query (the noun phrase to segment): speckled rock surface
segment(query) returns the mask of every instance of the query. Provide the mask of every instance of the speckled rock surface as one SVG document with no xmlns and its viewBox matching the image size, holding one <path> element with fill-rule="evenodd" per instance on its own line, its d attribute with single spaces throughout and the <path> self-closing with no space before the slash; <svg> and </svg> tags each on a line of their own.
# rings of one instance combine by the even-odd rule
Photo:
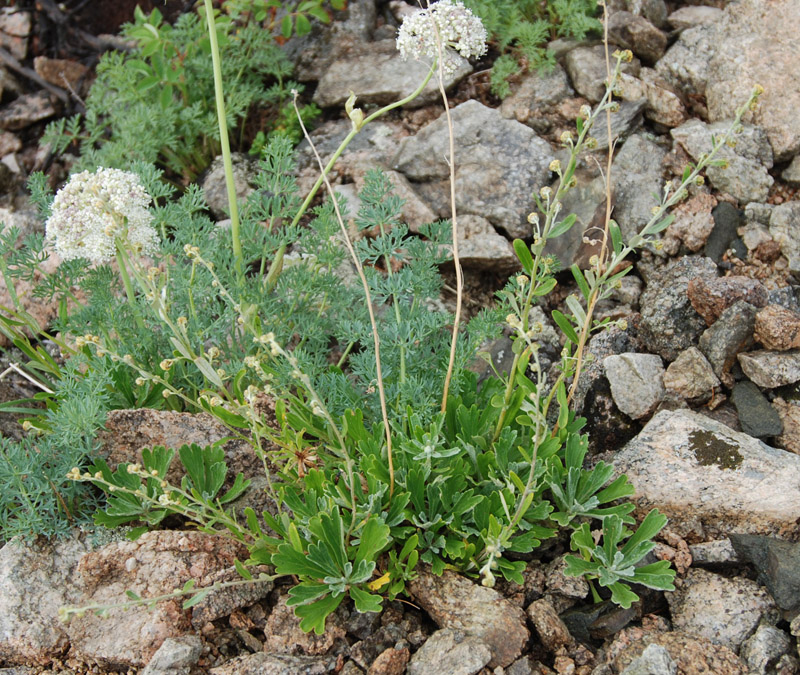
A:
<svg viewBox="0 0 800 675">
<path fill-rule="evenodd" d="M 665 391 L 663 380 L 664 368 L 660 357 L 652 354 L 625 353 L 606 357 L 603 362 L 606 375 L 609 381 L 612 395 L 616 404 L 622 412 L 635 420 L 651 414 L 664 397 Z"/>
<path fill-rule="evenodd" d="M 479 672 L 488 664 L 492 657 L 492 651 L 478 638 L 450 628 L 444 628 L 434 633 L 412 658 L 406 671 L 410 675 L 436 675 L 444 672 L 454 675 L 474 675 Z"/>
<path fill-rule="evenodd" d="M 754 533 L 788 536 L 800 534 L 797 518 L 800 514 L 800 457 L 768 446 L 755 439 L 699 414 L 683 410 L 658 412 L 639 434 L 616 455 L 613 463 L 618 471 L 626 473 L 637 490 L 633 498 L 639 513 L 645 513 L 655 506 L 670 518 L 672 531 L 697 540 L 722 537 L 731 532 Z"/>
</svg>

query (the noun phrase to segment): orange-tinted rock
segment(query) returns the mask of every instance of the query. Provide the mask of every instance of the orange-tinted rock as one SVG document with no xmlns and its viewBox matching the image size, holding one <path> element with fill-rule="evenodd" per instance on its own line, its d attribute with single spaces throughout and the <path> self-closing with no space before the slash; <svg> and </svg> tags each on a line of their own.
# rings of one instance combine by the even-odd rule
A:
<svg viewBox="0 0 800 675">
<path fill-rule="evenodd" d="M 717 320 L 724 310 L 741 300 L 759 308 L 767 305 L 768 299 L 768 291 L 759 281 L 745 277 L 723 277 L 709 280 L 698 276 L 689 283 L 687 293 L 693 308 L 706 322 L 710 326 Z"/>
<path fill-rule="evenodd" d="M 765 349 L 782 351 L 800 348 L 800 313 L 789 310 L 779 305 L 767 305 L 756 314 L 754 334 L 755 340 L 763 345 Z"/>
</svg>

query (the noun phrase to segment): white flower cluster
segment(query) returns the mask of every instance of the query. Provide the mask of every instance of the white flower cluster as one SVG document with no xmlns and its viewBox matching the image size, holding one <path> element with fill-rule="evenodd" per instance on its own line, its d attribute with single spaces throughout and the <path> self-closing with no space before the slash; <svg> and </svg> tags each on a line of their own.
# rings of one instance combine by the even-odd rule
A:
<svg viewBox="0 0 800 675">
<path fill-rule="evenodd" d="M 53 202 L 51 214 L 46 224 L 47 238 L 55 242 L 55 250 L 64 260 L 84 258 L 96 263 L 106 262 L 114 257 L 118 240 L 124 240 L 133 251 L 142 254 L 153 254 L 159 246 L 159 237 L 152 225 L 153 216 L 148 209 L 152 199 L 145 190 L 136 174 L 110 168 L 99 168 L 96 173 L 84 172 L 73 175 L 67 184 L 57 193 Z"/>
<path fill-rule="evenodd" d="M 418 11 L 405 19 L 399 30 L 396 44 L 404 59 L 412 58 L 418 60 L 422 57 L 438 57 L 437 38 L 442 41 L 443 59 L 442 66 L 445 74 L 452 74 L 458 67 L 460 62 L 455 51 L 465 58 L 482 56 L 486 51 L 487 33 L 480 19 L 476 16 L 460 2 L 451 0 L 441 0 L 427 9 Z"/>
</svg>

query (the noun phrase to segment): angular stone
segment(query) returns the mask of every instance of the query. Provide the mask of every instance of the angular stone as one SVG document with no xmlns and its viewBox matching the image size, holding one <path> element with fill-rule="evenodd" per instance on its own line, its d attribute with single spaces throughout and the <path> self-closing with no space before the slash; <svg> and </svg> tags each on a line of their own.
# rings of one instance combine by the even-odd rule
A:
<svg viewBox="0 0 800 675">
<path fill-rule="evenodd" d="M 573 639 L 564 623 L 549 600 L 542 598 L 532 603 L 527 607 L 526 612 L 535 629 L 544 648 L 549 652 L 553 652 L 571 643 Z"/>
<path fill-rule="evenodd" d="M 783 655 L 789 653 L 791 646 L 791 640 L 788 634 L 781 630 L 772 626 L 761 625 L 752 636 L 743 643 L 740 652 L 740 656 L 747 664 L 751 673 L 766 674 L 770 666 L 774 666 Z"/>
<path fill-rule="evenodd" d="M 766 201 L 770 188 L 774 181 L 768 172 L 772 165 L 773 157 L 766 132 L 759 127 L 744 124 L 744 131 L 736 137 L 736 146 L 732 148 L 725 146 L 721 147 L 714 158 L 727 161 L 727 167 L 708 166 L 705 172 L 710 183 L 718 190 L 726 192 L 742 203 L 754 201 L 759 202 Z M 720 122 L 716 124 L 708 125 L 698 119 L 691 119 L 680 126 L 671 130 L 672 138 L 685 149 L 694 161 L 699 161 L 702 154 L 712 152 L 712 136 L 720 137 L 730 128 L 730 122 Z"/>
<path fill-rule="evenodd" d="M 568 81 L 566 73 L 561 66 L 557 65 L 551 71 L 543 73 L 537 71 L 527 74 L 515 89 L 512 94 L 504 99 L 499 109 L 502 116 L 507 119 L 513 119 L 525 125 L 531 119 L 531 115 L 545 107 L 555 104 L 574 93 Z"/>
<path fill-rule="evenodd" d="M 654 64 L 665 52 L 667 45 L 667 36 L 644 17 L 635 15 L 628 12 L 616 12 L 610 15 L 608 22 L 609 39 L 625 49 L 629 49 L 645 63 Z"/>
<path fill-rule="evenodd" d="M 739 559 L 752 565 L 758 573 L 758 580 L 766 586 L 779 608 L 788 614 L 793 615 L 800 609 L 800 544 L 770 537 L 753 535 L 733 534 L 730 539 Z"/>
<path fill-rule="evenodd" d="M 143 671 L 141 675 L 189 675 L 191 668 L 197 664 L 203 649 L 203 641 L 199 636 L 189 635 L 184 637 L 166 639 L 152 657 Z"/>
<path fill-rule="evenodd" d="M 739 355 L 739 362 L 748 378 L 761 387 L 770 389 L 794 383 L 800 380 L 800 350 L 795 350 L 779 352 L 775 351 L 759 350 Z"/>
<path fill-rule="evenodd" d="M 800 457 L 768 446 L 755 439 L 699 414 L 683 410 L 658 412 L 637 437 L 627 444 L 616 456 L 613 463 L 620 473 L 626 473 L 637 491 L 633 498 L 639 513 L 646 513 L 655 506 L 671 519 L 670 528 L 679 534 L 702 528 L 706 538 L 721 538 L 733 532 L 790 536 L 800 534 Z"/>
<path fill-rule="evenodd" d="M 264 652 L 240 656 L 208 671 L 212 675 L 328 675 L 336 669 L 337 657 L 333 656 L 314 657 L 308 656 L 293 656 L 282 654 L 268 654 Z"/>
<path fill-rule="evenodd" d="M 727 251 L 733 246 L 738 234 L 738 229 L 743 223 L 742 212 L 726 201 L 721 201 L 712 211 L 712 216 L 714 220 L 714 227 L 706 243 L 704 254 L 719 265 L 723 264 Z"/>
<path fill-rule="evenodd" d="M 715 51 L 718 35 L 718 22 L 714 22 L 687 29 L 682 32 L 678 39 L 658 62 L 655 67 L 665 80 L 680 91 L 689 96 L 704 96 L 709 76 L 709 62 Z"/>
<path fill-rule="evenodd" d="M 746 277 L 736 277 L 732 276 L 712 279 L 697 278 L 690 282 L 687 289 L 688 296 L 693 308 L 701 315 L 709 326 L 715 323 L 724 311 L 739 301 L 744 301 L 758 308 L 764 308 L 768 302 L 768 292 L 766 288 L 760 281 Z"/>
<path fill-rule="evenodd" d="M 52 84 L 79 93 L 85 88 L 86 76 L 89 70 L 86 66 L 77 61 L 62 59 L 51 59 L 45 56 L 37 56 L 34 60 L 34 69 L 43 79 Z"/>
<path fill-rule="evenodd" d="M 643 125 L 643 114 L 646 107 L 646 100 L 640 99 L 634 101 L 624 100 L 619 103 L 619 110 L 611 114 L 611 138 L 613 142 L 620 143 Z M 608 129 L 604 123 L 595 126 L 593 130 L 597 145 L 595 150 L 599 151 L 606 150 L 609 145 Z"/>
<path fill-rule="evenodd" d="M 642 68 L 638 78 L 622 73 L 618 84 L 623 100 L 630 101 L 646 100 L 645 117 L 656 123 L 669 127 L 677 127 L 685 121 L 688 114 L 682 101 L 672 88 L 655 70 L 648 68 Z"/>
<path fill-rule="evenodd" d="M 26 128 L 37 122 L 51 118 L 57 113 L 49 95 L 45 91 L 31 94 L 24 94 L 0 109 L 0 129 L 13 131 Z"/>
<path fill-rule="evenodd" d="M 22 11 L 18 8 L 5 6 L 0 11 L 0 46 L 8 50 L 17 60 L 23 60 L 27 57 L 29 36 L 31 32 L 32 22 L 31 12 Z"/>
<path fill-rule="evenodd" d="M 800 201 L 790 201 L 775 207 L 769 220 L 769 231 L 775 241 L 780 245 L 781 251 L 788 261 L 790 270 L 797 275 L 800 274 Z"/>
<path fill-rule="evenodd" d="M 491 650 L 490 668 L 510 665 L 520 654 L 529 637 L 523 611 L 506 600 L 496 591 L 478 585 L 452 572 L 446 571 L 439 577 L 423 570 L 414 581 L 409 582 L 408 588 L 414 599 L 433 619 L 441 628 L 453 628 L 475 636 Z"/>
<path fill-rule="evenodd" d="M 364 45 L 360 52 L 333 62 L 321 78 L 312 100 L 322 107 L 330 107 L 344 104 L 353 90 L 357 97 L 356 108 L 362 103 L 385 105 L 402 99 L 416 90 L 425 78 L 430 68 L 424 62 L 411 59 L 405 61 L 397 50 L 396 40 L 390 39 Z M 435 75 L 419 96 L 409 103 L 406 107 L 414 108 L 442 101 Z M 473 71 L 467 59 L 461 59 L 456 72 L 445 77 L 445 89 L 450 88 Z"/>
<path fill-rule="evenodd" d="M 781 174 L 783 180 L 794 185 L 800 184 L 800 155 L 796 155 L 792 160 L 789 165 L 785 168 Z"/>
<path fill-rule="evenodd" d="M 82 592 L 73 574 L 81 557 L 92 548 L 84 538 L 72 537 L 51 543 L 43 540 L 32 543 L 13 539 L 0 549 L 0 659 L 4 665 L 47 665 L 67 652 L 69 645 L 66 625 L 58 619 L 59 608 L 77 604 Z"/>
<path fill-rule="evenodd" d="M 670 14 L 667 20 L 671 27 L 676 30 L 683 30 L 700 25 L 709 24 L 719 20 L 723 16 L 723 11 L 719 8 L 707 6 L 689 6 L 685 7 L 680 7 Z"/>
<path fill-rule="evenodd" d="M 728 565 L 741 562 L 736 553 L 730 540 L 726 538 L 718 540 L 705 542 L 689 546 L 692 559 L 692 564 L 696 566 L 711 565 L 715 566 Z"/>
<path fill-rule="evenodd" d="M 651 644 L 643 651 L 641 655 L 629 664 L 619 675 L 676 675 L 677 671 L 677 666 L 671 657 L 668 651 L 665 647 L 655 644 Z"/>
<path fill-rule="evenodd" d="M 293 607 L 287 606 L 288 593 L 282 593 L 268 618 L 265 629 L 266 641 L 264 649 L 270 653 L 317 656 L 326 654 L 331 652 L 337 644 L 342 642 L 346 632 L 340 615 L 336 613 L 329 615 L 325 623 L 325 630 L 320 636 L 313 632 L 303 632 L 300 627 L 300 618 L 295 615 Z"/>
<path fill-rule="evenodd" d="M 550 146 L 529 128 L 515 121 L 503 119 L 497 110 L 489 108 L 472 99 L 454 108 L 450 113 L 460 141 L 456 145 L 456 205 L 459 213 L 480 215 L 515 238 L 530 236 L 530 227 L 526 219 L 531 209 L 530 192 L 550 182 L 549 164 L 554 157 Z M 450 174 L 446 160 L 449 144 L 446 120 L 443 115 L 410 138 L 404 139 L 392 166 L 414 181 L 443 181 L 436 189 L 441 192 L 442 203 L 449 204 L 449 185 L 443 184 Z"/>
<path fill-rule="evenodd" d="M 408 675 L 437 675 L 442 672 L 454 675 L 474 675 L 482 670 L 490 661 L 492 657 L 492 651 L 476 637 L 450 628 L 445 628 L 435 632 L 413 656 L 406 671 Z"/>
<path fill-rule="evenodd" d="M 717 376 L 724 382 L 729 379 L 729 371 L 736 361 L 737 355 L 752 345 L 753 341 L 752 335 L 757 309 L 745 301 L 738 301 L 730 307 L 724 310 L 716 322 L 703 333 L 699 340 L 699 349 L 707 358 Z"/>
<path fill-rule="evenodd" d="M 757 109 L 747 120 L 766 129 L 776 160 L 781 161 L 791 158 L 800 151 L 800 118 L 797 114 L 800 104 L 800 93 L 796 85 L 796 37 L 800 29 L 800 5 L 794 0 L 743 0 L 728 5 L 721 20 L 715 24 L 719 29 L 718 40 L 708 65 L 709 77 L 706 92 L 709 120 L 713 122 L 732 119 L 736 110 L 746 102 L 756 83 L 765 89 Z"/>
<path fill-rule="evenodd" d="M 627 353 L 606 357 L 603 362 L 605 372 L 610 384 L 612 395 L 616 404 L 622 412 L 635 420 L 650 415 L 664 398 L 665 390 L 663 382 L 664 369 L 660 356 L 648 354 Z"/>
<path fill-rule="evenodd" d="M 401 648 L 392 647 L 383 651 L 375 660 L 368 670 L 368 675 L 403 675 L 406 671 L 406 666 L 410 658 L 410 651 L 407 647 Z"/>
<path fill-rule="evenodd" d="M 498 273 L 507 273 L 520 269 L 519 261 L 510 242 L 504 237 L 497 233 L 489 221 L 479 216 L 467 214 L 457 219 L 462 236 L 459 241 L 459 256 L 461 264 L 466 268 L 480 269 Z"/>
<path fill-rule="evenodd" d="M 701 316 L 692 308 L 687 295 L 688 284 L 693 278 L 700 277 L 708 279 L 717 278 L 716 265 L 708 258 L 686 256 L 673 262 L 650 279 L 640 299 L 641 313 L 642 317 L 640 327 L 642 341 L 647 350 L 658 354 L 668 362 L 673 361 L 680 352 L 695 344 L 705 328 L 705 323 Z"/>
<path fill-rule="evenodd" d="M 666 151 L 644 135 L 637 133 L 626 140 L 613 162 L 612 171 L 612 190 L 614 198 L 614 217 L 621 228 L 625 241 L 638 232 L 653 218 L 652 210 L 657 204 L 654 195 L 661 194 L 664 182 L 662 175 L 662 161 L 666 155 Z"/>
<path fill-rule="evenodd" d="M 782 351 L 800 348 L 800 313 L 785 308 L 779 305 L 772 304 L 765 307 L 757 313 L 755 322 L 754 335 L 755 340 L 760 343 L 768 350 Z"/>
<path fill-rule="evenodd" d="M 765 588 L 753 581 L 739 577 L 727 578 L 701 569 L 692 569 L 674 592 L 666 595 L 670 608 L 673 626 L 678 630 L 705 638 L 717 644 L 723 645 L 737 652 L 742 643 L 754 632 L 763 616 L 775 608 L 774 602 Z"/>
<path fill-rule="evenodd" d="M 800 401 L 786 401 L 781 398 L 777 397 L 772 401 L 772 405 L 778 414 L 780 418 L 783 429 L 783 433 L 774 439 L 776 445 L 788 451 L 800 455 Z"/>
<path fill-rule="evenodd" d="M 19 151 L 22 147 L 22 142 L 18 137 L 10 132 L 2 132 L 0 135 L 0 157 L 4 157 L 5 155 Z"/>
<path fill-rule="evenodd" d="M 225 175 L 224 164 L 221 156 L 218 156 L 200 178 L 198 182 L 203 191 L 206 203 L 216 219 L 221 220 L 229 216 L 229 205 Z M 241 205 L 254 190 L 255 179 L 258 171 L 258 162 L 243 153 L 233 153 L 232 162 L 235 190 L 237 202 Z"/>
<path fill-rule="evenodd" d="M 604 47 L 601 45 L 590 47 L 578 47 L 568 52 L 565 61 L 565 66 L 573 86 L 578 93 L 593 103 L 600 102 L 605 92 L 605 87 L 604 83 L 607 77 Z M 639 73 L 641 66 L 637 58 L 631 62 L 622 66 L 622 72 L 636 76 Z"/>
<path fill-rule="evenodd" d="M 757 438 L 763 438 L 777 436 L 782 433 L 782 426 L 780 418 L 777 412 L 770 404 L 756 385 L 749 381 L 744 380 L 735 384 L 732 391 L 731 400 L 737 411 L 739 421 L 743 432 Z"/>
<path fill-rule="evenodd" d="M 704 402 L 710 399 L 721 384 L 708 361 L 697 347 L 691 347 L 679 354 L 677 358 L 667 368 L 663 378 L 665 388 L 690 401 L 698 403 Z"/>
<path fill-rule="evenodd" d="M 682 243 L 690 252 L 696 252 L 702 249 L 714 228 L 714 222 L 712 211 L 717 204 L 717 199 L 707 193 L 700 193 L 673 208 L 672 214 L 675 218 L 665 232 L 663 237 L 664 251 L 669 255 L 677 255 Z"/>
<path fill-rule="evenodd" d="M 209 535 L 191 531 L 150 531 L 137 540 L 113 543 L 83 556 L 77 568 L 77 581 L 84 593 L 76 605 L 92 604 L 111 605 L 126 601 L 125 591 L 130 590 L 142 597 L 152 597 L 170 593 L 193 578 L 199 588 L 208 584 L 218 572 L 233 567 L 235 559 L 244 560 L 248 556 L 246 547 L 226 537 Z M 160 603 L 153 609 L 142 606 L 126 610 L 113 609 L 102 618 L 90 613 L 72 619 L 67 628 L 73 656 L 113 669 L 144 666 L 167 638 L 179 637 L 192 632 L 189 616 L 181 609 L 182 599 L 172 599 Z"/>
</svg>

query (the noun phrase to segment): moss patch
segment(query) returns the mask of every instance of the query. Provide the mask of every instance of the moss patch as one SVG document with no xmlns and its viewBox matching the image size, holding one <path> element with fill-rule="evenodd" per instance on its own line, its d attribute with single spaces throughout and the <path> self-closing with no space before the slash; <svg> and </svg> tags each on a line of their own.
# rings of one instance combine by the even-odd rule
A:
<svg viewBox="0 0 800 675">
<path fill-rule="evenodd" d="M 736 469 L 741 465 L 743 457 L 739 451 L 739 446 L 728 442 L 708 430 L 696 430 L 689 433 L 689 439 L 696 458 L 699 464 L 705 466 L 715 465 L 723 469 Z"/>
</svg>

